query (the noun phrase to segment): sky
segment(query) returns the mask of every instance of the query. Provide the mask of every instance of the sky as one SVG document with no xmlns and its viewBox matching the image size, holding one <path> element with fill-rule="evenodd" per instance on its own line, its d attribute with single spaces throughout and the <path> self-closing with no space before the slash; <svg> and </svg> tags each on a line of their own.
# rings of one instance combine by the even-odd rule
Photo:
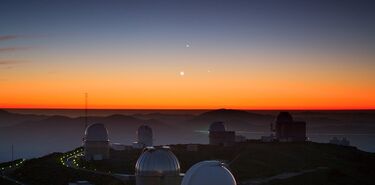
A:
<svg viewBox="0 0 375 185">
<path fill-rule="evenodd" d="M 299 0 L 240 0 L 190 1 L 96 0 L 34 1 L 2 0 L 0 4 L 0 108 L 84 108 L 85 93 L 89 93 L 89 108 L 162 109 L 206 109 L 225 108 L 248 109 L 375 109 L 375 3 L 370 1 L 324 0 L 307 1 Z"/>
</svg>

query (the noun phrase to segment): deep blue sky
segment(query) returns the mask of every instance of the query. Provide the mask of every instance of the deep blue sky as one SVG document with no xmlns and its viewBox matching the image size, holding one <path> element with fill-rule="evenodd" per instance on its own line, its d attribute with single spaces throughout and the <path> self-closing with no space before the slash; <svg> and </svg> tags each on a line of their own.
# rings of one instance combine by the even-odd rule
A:
<svg viewBox="0 0 375 185">
<path fill-rule="evenodd" d="M 351 1 L 345 0 L 329 1 L 303 1 L 299 0 L 291 1 L 284 0 L 232 1 L 113 1 L 80 0 L 52 1 L 13 1 L 1 1 L 0 8 L 0 35 L 21 35 L 62 37 L 66 40 L 80 38 L 83 42 L 85 38 L 110 41 L 135 39 L 139 41 L 143 39 L 164 41 L 197 40 L 205 40 L 209 42 L 213 40 L 232 42 L 239 44 L 254 41 L 265 41 L 280 42 L 284 44 L 311 45 L 320 44 L 324 46 L 370 49 L 374 48 L 375 16 L 375 3 L 371 1 Z"/>
</svg>

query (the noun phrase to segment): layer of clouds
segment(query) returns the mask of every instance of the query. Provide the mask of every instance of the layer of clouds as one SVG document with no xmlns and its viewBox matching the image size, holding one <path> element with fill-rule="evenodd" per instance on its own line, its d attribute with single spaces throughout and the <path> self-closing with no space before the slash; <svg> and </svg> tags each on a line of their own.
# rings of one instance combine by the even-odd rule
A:
<svg viewBox="0 0 375 185">
<path fill-rule="evenodd" d="M 31 48 L 30 46 L 2 46 L 4 47 L 0 47 L 0 53 L 3 52 L 13 52 L 18 51 L 27 50 Z M 39 36 L 35 36 L 19 35 L 0 35 L 0 42 L 3 41 L 18 39 L 33 38 Z"/>
<path fill-rule="evenodd" d="M 0 42 L 3 41 L 18 39 L 23 38 L 30 38 L 41 37 L 39 36 L 22 35 L 0 35 Z"/>
<path fill-rule="evenodd" d="M 10 52 L 19 51 L 31 49 L 31 47 L 2 47 L 4 48 L 0 48 L 0 52 Z"/>
<path fill-rule="evenodd" d="M 12 39 L 16 39 L 20 37 L 19 35 L 2 35 L 4 36 L 0 36 L 0 41 L 11 40 Z"/>
<path fill-rule="evenodd" d="M 5 59 L 1 60 L 0 58 L 0 66 L 9 65 L 17 64 L 24 63 L 27 61 L 19 60 L 3 60 Z"/>
</svg>

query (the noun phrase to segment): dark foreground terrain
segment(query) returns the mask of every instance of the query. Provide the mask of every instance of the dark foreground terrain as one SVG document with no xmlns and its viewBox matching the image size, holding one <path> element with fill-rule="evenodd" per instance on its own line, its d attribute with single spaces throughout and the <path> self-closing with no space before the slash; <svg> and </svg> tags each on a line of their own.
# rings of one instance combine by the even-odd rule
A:
<svg viewBox="0 0 375 185">
<path fill-rule="evenodd" d="M 186 145 L 171 145 L 171 149 L 180 161 L 181 169 L 183 173 L 191 166 L 200 161 L 214 159 L 222 160 L 229 164 L 231 170 L 239 184 L 271 184 L 294 185 L 305 184 L 317 185 L 356 184 L 367 185 L 374 184 L 375 168 L 375 154 L 361 151 L 353 147 L 338 146 L 329 144 L 305 143 L 262 143 L 258 141 L 249 141 L 230 147 L 221 147 L 205 145 L 198 145 L 199 151 L 186 151 Z M 43 157 L 26 161 L 23 165 L 9 174 L 11 177 L 27 184 L 43 185 L 46 184 L 65 185 L 69 182 L 80 180 L 87 180 L 97 185 L 104 184 L 108 185 L 127 184 L 132 184 L 135 182 L 123 183 L 110 175 L 100 175 L 66 167 L 61 164 L 60 157 L 66 154 L 61 153 L 54 153 Z M 90 162 L 78 161 L 79 166 L 88 169 L 112 173 L 134 174 L 134 168 L 136 161 L 142 150 L 127 150 L 125 151 L 111 151 L 111 159 L 98 162 Z"/>
</svg>

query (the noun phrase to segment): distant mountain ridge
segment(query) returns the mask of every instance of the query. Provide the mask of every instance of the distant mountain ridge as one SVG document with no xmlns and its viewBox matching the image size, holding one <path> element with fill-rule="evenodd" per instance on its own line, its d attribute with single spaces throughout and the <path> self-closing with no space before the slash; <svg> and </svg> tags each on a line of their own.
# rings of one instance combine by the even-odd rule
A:
<svg viewBox="0 0 375 185">
<path fill-rule="evenodd" d="M 255 113 L 247 112 L 249 111 L 230 109 L 216 109 L 218 110 L 214 110 L 203 113 L 199 115 L 194 118 L 195 120 L 211 118 L 222 119 L 229 119 L 233 118 L 244 119 L 242 118 L 251 119 L 259 119 L 267 117 L 270 117 L 267 115 L 259 114 Z"/>
<path fill-rule="evenodd" d="M 252 139 L 258 139 L 263 135 L 267 135 L 270 130 L 270 124 L 275 118 L 275 112 L 254 112 L 242 110 L 224 109 L 205 111 L 197 115 L 193 114 L 173 114 L 155 112 L 155 113 L 123 115 L 125 114 L 114 114 L 106 116 L 88 116 L 88 124 L 97 123 L 103 123 L 108 130 L 111 142 L 121 143 L 129 145 L 136 140 L 136 132 L 139 126 L 145 124 L 152 127 L 154 135 L 154 143 L 158 145 L 184 143 L 208 143 L 208 137 L 207 132 L 210 124 L 216 121 L 223 121 L 228 130 L 236 131 L 240 134 Z M 77 117 L 72 117 L 57 115 L 50 116 L 44 115 L 35 115 L 14 113 L 9 111 L 0 110 L 0 149 L 4 150 L 9 148 L 13 142 L 16 147 L 17 153 L 26 153 L 23 151 L 35 151 L 35 154 L 29 154 L 34 156 L 41 153 L 46 153 L 51 151 L 63 151 L 70 148 L 80 146 L 84 135 L 86 118 L 81 116 Z M 342 115 L 336 112 L 331 113 L 328 111 L 322 114 L 308 112 L 304 115 L 303 112 L 292 112 L 292 115 L 298 120 L 306 121 L 307 125 L 307 133 L 314 138 L 320 138 L 327 137 L 331 134 L 337 134 L 341 135 L 350 134 L 354 135 L 355 139 L 359 137 L 365 137 L 371 141 L 375 132 L 375 111 L 357 114 L 357 112 L 343 112 Z M 369 144 L 363 142 L 365 147 L 371 151 L 375 151 L 375 147 Z M 330 138 L 322 140 L 320 141 L 326 141 Z M 358 141 L 354 140 L 353 143 Z"/>
<path fill-rule="evenodd" d="M 189 121 L 190 124 L 199 125 L 206 125 L 207 130 L 210 124 L 217 121 L 221 121 L 225 123 L 225 124 L 229 129 L 250 130 L 258 130 L 262 127 L 269 124 L 275 117 L 271 115 L 266 115 L 248 112 L 243 110 L 225 109 L 217 109 L 219 110 L 214 110 L 203 113 L 195 117 Z"/>
<path fill-rule="evenodd" d="M 9 126 L 10 126 L 21 123 L 25 121 L 35 121 L 44 119 L 48 117 L 49 116 L 40 115 L 26 114 L 22 114 L 14 113 L 4 110 L 0 109 L 0 127 Z"/>
</svg>

